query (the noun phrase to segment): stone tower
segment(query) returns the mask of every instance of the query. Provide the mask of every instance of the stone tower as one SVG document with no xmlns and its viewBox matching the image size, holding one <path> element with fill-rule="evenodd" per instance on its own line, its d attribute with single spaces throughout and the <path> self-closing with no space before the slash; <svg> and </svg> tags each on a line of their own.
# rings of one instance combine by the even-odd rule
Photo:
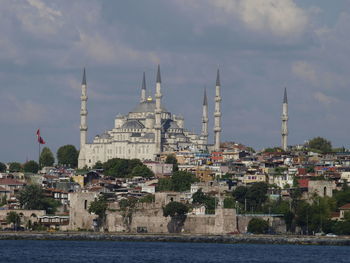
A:
<svg viewBox="0 0 350 263">
<path fill-rule="evenodd" d="M 139 101 L 143 102 L 146 101 L 146 83 L 145 76 L 145 72 L 143 72 L 142 88 L 141 91 L 141 100 Z"/>
<path fill-rule="evenodd" d="M 204 89 L 203 110 L 202 108 L 202 137 L 204 138 L 204 142 L 205 146 L 208 145 L 208 120 L 209 122 L 208 115 L 208 104 L 207 100 L 206 89 Z"/>
<path fill-rule="evenodd" d="M 220 150 L 221 134 L 221 102 L 222 100 L 220 92 L 220 87 L 221 87 L 220 83 L 220 79 L 219 68 L 217 71 L 215 99 L 215 103 L 214 122 L 214 151 L 218 151 Z"/>
<path fill-rule="evenodd" d="M 81 87 L 82 91 L 81 96 L 81 100 L 80 121 L 80 149 L 78 163 L 78 167 L 80 168 L 84 167 L 86 163 L 85 152 L 85 146 L 87 142 L 87 132 L 88 128 L 87 123 L 87 113 L 88 115 L 87 106 L 87 102 L 88 98 L 87 95 L 87 91 L 86 72 L 84 67 L 83 76 Z"/>
<path fill-rule="evenodd" d="M 284 91 L 284 96 L 282 110 L 282 115 L 281 120 L 282 118 L 282 127 L 281 131 L 282 139 L 282 148 L 285 152 L 287 150 L 287 146 L 288 130 L 288 107 L 287 92 L 286 87 Z"/>
<path fill-rule="evenodd" d="M 161 91 L 161 83 L 160 66 L 158 65 L 157 77 L 156 82 L 156 89 L 155 98 L 156 102 L 155 109 L 155 127 L 154 125 L 155 131 L 155 143 L 156 151 L 158 154 L 162 152 L 161 137 L 161 100 L 162 96 Z"/>
</svg>

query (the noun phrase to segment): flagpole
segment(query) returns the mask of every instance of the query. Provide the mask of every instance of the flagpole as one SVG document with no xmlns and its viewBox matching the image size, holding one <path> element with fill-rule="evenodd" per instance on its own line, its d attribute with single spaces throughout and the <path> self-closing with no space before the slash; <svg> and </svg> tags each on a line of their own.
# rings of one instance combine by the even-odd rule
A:
<svg viewBox="0 0 350 263">
<path fill-rule="evenodd" d="M 40 145 L 40 140 L 38 143 L 39 152 L 38 153 L 38 160 L 39 170 L 40 168 L 40 150 L 41 152 Z"/>
</svg>

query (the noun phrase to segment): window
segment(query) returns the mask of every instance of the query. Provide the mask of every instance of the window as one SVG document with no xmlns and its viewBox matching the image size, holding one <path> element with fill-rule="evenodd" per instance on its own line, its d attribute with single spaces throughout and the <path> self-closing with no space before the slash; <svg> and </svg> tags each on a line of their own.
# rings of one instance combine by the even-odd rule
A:
<svg viewBox="0 0 350 263">
<path fill-rule="evenodd" d="M 87 210 L 87 200 L 85 200 L 84 203 L 84 209 Z"/>
</svg>

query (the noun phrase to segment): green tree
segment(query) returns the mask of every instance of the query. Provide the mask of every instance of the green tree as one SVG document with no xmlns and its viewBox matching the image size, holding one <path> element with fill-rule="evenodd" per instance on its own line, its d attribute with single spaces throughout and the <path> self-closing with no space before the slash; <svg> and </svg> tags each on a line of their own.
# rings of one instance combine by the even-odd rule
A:
<svg viewBox="0 0 350 263">
<path fill-rule="evenodd" d="M 154 173 L 146 166 L 144 165 L 136 165 L 133 169 L 131 175 L 131 176 L 136 177 L 140 177 L 149 178 L 154 177 Z"/>
<path fill-rule="evenodd" d="M 312 150 L 320 151 L 322 153 L 331 152 L 332 150 L 332 146 L 331 142 L 325 139 L 325 138 L 320 137 L 316 137 L 312 139 L 311 139 L 308 144 L 308 147 Z"/>
<path fill-rule="evenodd" d="M 254 218 L 250 220 L 248 224 L 248 232 L 250 232 L 256 234 L 264 234 L 268 232 L 269 227 L 268 222 L 262 219 L 258 218 Z"/>
<path fill-rule="evenodd" d="M 89 213 L 93 213 L 97 215 L 102 222 L 105 219 L 106 213 L 108 206 L 106 199 L 103 195 L 100 195 L 100 196 L 90 203 L 88 210 Z"/>
<path fill-rule="evenodd" d="M 229 197 L 228 197 L 224 199 L 224 208 L 235 208 L 235 200 L 233 198 Z"/>
<path fill-rule="evenodd" d="M 11 164 L 10 162 L 9 168 L 9 172 L 18 172 L 22 171 L 22 167 L 20 163 L 16 162 L 12 162 Z"/>
<path fill-rule="evenodd" d="M 158 185 L 157 183 L 156 191 L 172 191 L 173 187 L 171 178 L 162 178 L 158 179 Z"/>
<path fill-rule="evenodd" d="M 202 189 L 198 189 L 197 192 L 192 195 L 192 203 L 195 204 L 201 204 L 205 206 L 206 208 L 206 214 L 215 214 L 215 209 L 217 204 L 217 200 L 216 198 L 206 194 L 202 192 Z"/>
<path fill-rule="evenodd" d="M 178 202 L 172 201 L 174 202 L 169 202 L 163 209 L 163 214 L 165 217 L 170 216 L 170 217 L 179 216 L 183 216 L 187 214 L 189 209 L 188 208 L 185 204 Z"/>
<path fill-rule="evenodd" d="M 93 169 L 103 169 L 103 165 L 101 161 L 97 161 L 93 167 Z"/>
<path fill-rule="evenodd" d="M 44 147 L 40 155 L 39 161 L 40 167 L 53 166 L 54 162 L 55 161 L 54 156 L 50 149 L 48 147 Z"/>
<path fill-rule="evenodd" d="M 165 163 L 169 164 L 173 164 L 173 172 L 179 171 L 178 170 L 178 164 L 176 156 L 174 154 L 171 154 L 167 155 L 165 162 Z"/>
<path fill-rule="evenodd" d="M 244 204 L 245 202 L 247 191 L 248 188 L 244 186 L 238 186 L 233 192 L 233 196 L 235 200 L 237 200 L 239 203 Z"/>
<path fill-rule="evenodd" d="M 60 202 L 44 195 L 42 187 L 39 185 L 32 184 L 34 185 L 28 185 L 23 188 L 18 194 L 18 199 L 22 208 L 26 209 L 35 210 L 46 210 L 47 213 L 52 214 L 55 212 L 57 208 L 61 205 Z"/>
<path fill-rule="evenodd" d="M 6 217 L 6 222 L 9 224 L 13 224 L 15 230 L 16 229 L 20 226 L 20 217 L 16 212 L 12 211 L 8 213 Z"/>
<path fill-rule="evenodd" d="M 24 171 L 24 172 L 29 173 L 37 173 L 39 169 L 39 167 L 38 163 L 32 160 L 31 160 L 27 162 L 26 162 L 23 167 Z"/>
<path fill-rule="evenodd" d="M 6 172 L 7 168 L 7 167 L 4 163 L 0 162 L 0 172 Z"/>
<path fill-rule="evenodd" d="M 198 182 L 198 179 L 192 174 L 188 172 L 182 171 L 178 171 L 173 173 L 172 178 L 171 176 L 173 190 L 178 192 L 182 192 L 190 190 L 191 184 L 195 182 Z"/>
<path fill-rule="evenodd" d="M 66 165 L 73 168 L 77 167 L 78 161 L 78 157 L 79 153 L 75 147 L 76 146 L 70 145 L 64 145 L 59 148 L 57 152 L 57 156 L 58 164 L 62 165 Z"/>
<path fill-rule="evenodd" d="M 137 159 L 133 159 L 129 160 L 127 159 L 113 158 L 104 163 L 103 164 L 104 174 L 110 176 L 120 178 L 131 177 L 133 169 L 137 166 L 143 166 L 142 162 L 141 161 Z"/>
</svg>

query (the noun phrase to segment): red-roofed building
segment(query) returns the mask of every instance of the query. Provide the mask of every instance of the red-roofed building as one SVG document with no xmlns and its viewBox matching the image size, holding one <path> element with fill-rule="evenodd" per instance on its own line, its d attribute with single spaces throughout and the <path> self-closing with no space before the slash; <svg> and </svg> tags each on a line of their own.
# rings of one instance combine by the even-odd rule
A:
<svg viewBox="0 0 350 263">
<path fill-rule="evenodd" d="M 24 187 L 25 184 L 24 183 L 14 179 L 8 178 L 4 178 L 0 179 L 0 187 L 4 188 L 6 190 L 4 191 L 9 191 L 9 194 L 13 194 L 17 193 L 17 191 Z"/>
<path fill-rule="evenodd" d="M 299 188 L 308 188 L 309 183 L 309 179 L 298 179 Z"/>
<path fill-rule="evenodd" d="M 344 205 L 339 208 L 340 212 L 340 219 L 343 219 L 345 215 L 346 212 L 350 212 L 350 203 Z"/>
</svg>

